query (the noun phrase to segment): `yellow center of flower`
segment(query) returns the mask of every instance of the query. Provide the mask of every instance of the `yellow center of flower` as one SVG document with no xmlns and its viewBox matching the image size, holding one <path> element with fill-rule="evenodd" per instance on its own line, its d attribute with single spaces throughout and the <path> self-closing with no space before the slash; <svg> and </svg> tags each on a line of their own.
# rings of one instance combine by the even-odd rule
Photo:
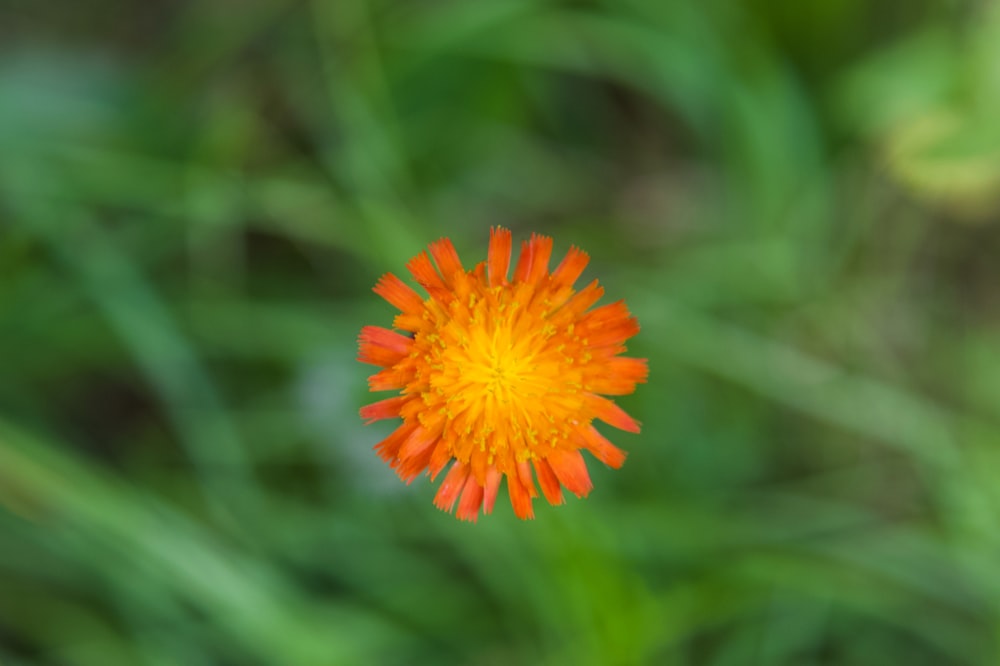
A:
<svg viewBox="0 0 1000 666">
<path fill-rule="evenodd" d="M 510 349 L 504 350 L 499 349 L 495 348 L 486 351 L 482 363 L 477 365 L 474 361 L 470 361 L 468 382 L 481 385 L 482 390 L 504 404 L 509 403 L 512 397 L 517 398 L 519 385 L 524 381 L 523 373 L 525 368 L 525 363 L 514 355 Z"/>
<path fill-rule="evenodd" d="M 425 406 L 438 408 L 438 423 L 457 460 L 467 462 L 478 454 L 485 455 L 487 464 L 507 465 L 545 455 L 543 447 L 550 448 L 580 424 L 569 397 L 579 393 L 581 386 L 579 362 L 580 341 L 571 332 L 556 337 L 556 330 L 546 319 L 545 303 L 514 286 L 485 288 L 463 300 L 453 301 L 448 309 L 430 307 L 427 312 L 434 324 L 434 334 L 416 337 L 415 352 L 426 359 L 425 374 L 416 382 L 430 390 L 421 391 Z"/>
</svg>

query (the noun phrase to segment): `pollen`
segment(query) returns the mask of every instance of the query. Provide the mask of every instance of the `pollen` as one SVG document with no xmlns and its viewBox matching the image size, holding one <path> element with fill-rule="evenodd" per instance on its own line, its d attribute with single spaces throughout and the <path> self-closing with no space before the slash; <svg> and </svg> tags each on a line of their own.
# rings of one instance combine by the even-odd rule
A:
<svg viewBox="0 0 1000 666">
<path fill-rule="evenodd" d="M 592 485 L 580 450 L 585 449 L 610 467 L 620 467 L 626 456 L 593 426 L 595 419 L 636 434 L 640 425 L 606 396 L 628 394 L 647 377 L 646 360 L 620 356 L 626 349 L 624 342 L 639 331 L 638 323 L 621 301 L 592 309 L 604 292 L 596 281 L 577 292 L 573 287 L 589 261 L 585 253 L 573 247 L 552 273 L 548 269 L 553 240 L 536 234 L 524 243 L 512 278 L 508 279 L 512 242 L 509 230 L 494 228 L 491 235 L 487 260 L 466 271 L 449 239 L 441 239 L 406 265 L 428 297 L 423 297 L 391 273 L 384 276 L 373 290 L 401 311 L 393 326 L 403 333 L 372 326 L 361 329 L 359 360 L 384 368 L 368 380 L 372 391 L 395 390 L 399 395 L 361 408 L 364 419 L 402 418 L 402 424 L 374 449 L 408 483 L 426 471 L 432 480 L 449 468 L 435 498 L 436 507 L 455 512 L 459 519 L 475 521 L 481 511 L 491 513 L 504 478 L 515 514 L 522 519 L 533 518 L 532 499 L 538 496 L 535 481 L 550 504 L 562 504 L 562 488 L 580 497 L 587 495 Z"/>
</svg>

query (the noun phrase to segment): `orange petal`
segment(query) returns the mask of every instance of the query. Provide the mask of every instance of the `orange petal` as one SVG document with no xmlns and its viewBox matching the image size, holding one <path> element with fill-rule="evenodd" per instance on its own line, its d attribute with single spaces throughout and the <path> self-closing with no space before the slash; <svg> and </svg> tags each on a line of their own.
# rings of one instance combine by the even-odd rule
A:
<svg viewBox="0 0 1000 666">
<path fill-rule="evenodd" d="M 414 395 L 411 400 L 404 404 L 399 411 L 399 416 L 405 420 L 409 421 L 410 420 L 419 421 L 419 415 L 426 412 L 426 405 L 420 397 Z"/>
<path fill-rule="evenodd" d="M 450 286 L 453 284 L 455 273 L 464 273 L 464 269 L 452 242 L 447 238 L 443 238 L 429 245 L 430 251 L 445 282 Z"/>
<path fill-rule="evenodd" d="M 393 328 L 415 333 L 423 327 L 424 321 L 422 314 L 418 314 L 411 312 L 405 312 L 396 316 L 393 320 Z"/>
<path fill-rule="evenodd" d="M 625 452 L 618 448 L 597 431 L 593 426 L 591 426 L 582 430 L 581 434 L 584 447 L 594 455 L 599 460 L 610 467 L 617 469 L 623 464 L 626 456 Z"/>
<path fill-rule="evenodd" d="M 426 252 L 421 252 L 407 263 L 407 267 L 417 282 L 426 289 L 432 297 L 444 300 L 448 300 L 448 296 L 450 292 L 438 273 Z"/>
<path fill-rule="evenodd" d="M 584 397 L 584 406 L 593 417 L 601 420 L 608 424 L 625 431 L 635 433 L 640 433 L 640 425 L 614 402 L 600 396 L 587 393 Z"/>
<path fill-rule="evenodd" d="M 551 450 L 548 455 L 547 460 L 556 476 L 563 486 L 578 497 L 585 497 L 593 487 L 582 455 L 576 450 L 568 451 L 557 448 Z"/>
<path fill-rule="evenodd" d="M 520 482 L 531 498 L 536 498 L 538 494 L 533 481 L 530 463 L 526 460 L 516 464 L 517 476 Z"/>
<path fill-rule="evenodd" d="M 374 345 L 395 351 L 404 354 L 409 352 L 413 343 L 413 339 L 411 338 L 378 326 L 364 326 L 359 337 L 363 343 Z"/>
<path fill-rule="evenodd" d="M 423 299 L 410 287 L 392 273 L 387 273 L 380 278 L 373 291 L 395 307 L 404 312 L 412 312 L 419 311 L 423 303 Z"/>
<path fill-rule="evenodd" d="M 531 496 L 518 479 L 516 474 L 507 474 L 507 483 L 508 491 L 514 512 L 517 517 L 521 519 L 534 519 Z"/>
<path fill-rule="evenodd" d="M 575 324 L 580 316 L 589 308 L 600 299 L 604 291 L 595 279 L 571 298 L 549 318 L 551 323 L 557 327 L 561 327 L 571 323 Z"/>
<path fill-rule="evenodd" d="M 486 475 L 486 481 L 484 499 L 484 514 L 488 514 L 492 513 L 495 501 L 503 475 L 493 466 L 489 466 Z"/>
<path fill-rule="evenodd" d="M 408 458 L 397 458 L 396 465 L 396 472 L 399 477 L 408 484 L 410 483 L 426 470 L 430 461 L 433 451 L 431 447 L 429 447 Z"/>
<path fill-rule="evenodd" d="M 481 485 L 485 485 L 488 470 L 493 466 L 488 462 L 489 454 L 485 451 L 481 451 L 476 448 L 471 453 L 469 459 L 469 463 L 472 475 L 477 479 Z"/>
<path fill-rule="evenodd" d="M 438 440 L 438 443 L 434 450 L 428 463 L 428 469 L 432 482 L 453 457 L 449 445 L 443 440 Z"/>
<path fill-rule="evenodd" d="M 425 429 L 424 427 L 417 426 L 400 448 L 398 455 L 400 459 L 412 458 L 423 453 L 430 447 L 434 445 L 439 439 L 438 435 Z"/>
<path fill-rule="evenodd" d="M 561 505 L 564 501 L 559 481 L 548 462 L 544 459 L 534 459 L 534 465 L 537 477 L 543 493 L 548 502 L 553 505 Z"/>
<path fill-rule="evenodd" d="M 587 344 L 591 347 L 599 347 L 611 344 L 617 344 L 632 337 L 638 333 L 640 329 L 637 319 L 631 315 L 623 300 L 602 306 L 584 315 L 580 320 L 581 335 L 587 338 Z"/>
<path fill-rule="evenodd" d="M 509 230 L 498 227 L 491 228 L 488 255 L 488 273 L 490 286 L 499 286 L 506 283 L 511 256 L 512 244 L 512 236 Z"/>
<path fill-rule="evenodd" d="M 400 362 L 406 355 L 384 348 L 371 345 L 364 345 L 359 348 L 357 360 L 367 364 L 379 366 L 385 368 L 390 368 Z"/>
<path fill-rule="evenodd" d="M 412 371 L 407 371 L 392 367 L 388 367 L 373 375 L 368 378 L 368 383 L 370 391 L 381 391 L 399 389 L 405 387 L 412 377 Z M 606 391 L 598 391 L 602 393 L 609 393 Z"/>
<path fill-rule="evenodd" d="M 359 411 L 361 417 L 367 419 L 367 423 L 369 424 L 379 420 L 398 417 L 400 413 L 400 409 L 411 399 L 410 396 L 396 396 L 362 407 Z"/>
<path fill-rule="evenodd" d="M 464 486 L 469 475 L 469 466 L 463 463 L 456 462 L 446 476 L 437 492 L 435 496 L 434 503 L 439 509 L 446 511 L 451 512 L 458 497 Z"/>
<path fill-rule="evenodd" d="M 532 234 L 531 240 L 522 243 L 522 248 L 514 275 L 514 282 L 536 282 L 546 275 L 548 271 L 548 264 L 552 249 L 552 238 L 536 234 Z"/>
<path fill-rule="evenodd" d="M 572 286 L 580 276 L 589 262 L 589 255 L 576 247 L 571 247 L 566 256 L 552 273 L 553 283 L 559 286 Z"/>
<path fill-rule="evenodd" d="M 410 337 L 376 326 L 364 326 L 359 336 L 359 355 L 358 360 L 365 363 L 387 367 L 395 364 L 411 352 L 413 341 Z"/>
<path fill-rule="evenodd" d="M 403 443 L 414 429 L 413 425 L 404 423 L 395 430 L 387 437 L 376 445 L 374 448 L 380 458 L 387 462 L 394 460 L 397 456 L 399 450 Z"/>
<path fill-rule="evenodd" d="M 473 522 L 477 521 L 480 506 L 482 505 L 484 492 L 474 476 L 469 475 L 463 490 L 456 513 L 456 517 L 461 520 L 467 520 Z"/>
<path fill-rule="evenodd" d="M 586 377 L 584 384 L 586 390 L 603 395 L 625 395 L 634 392 L 636 383 L 644 383 L 648 375 L 647 360 L 627 357 L 611 357 L 599 363 L 595 363 Z"/>
</svg>

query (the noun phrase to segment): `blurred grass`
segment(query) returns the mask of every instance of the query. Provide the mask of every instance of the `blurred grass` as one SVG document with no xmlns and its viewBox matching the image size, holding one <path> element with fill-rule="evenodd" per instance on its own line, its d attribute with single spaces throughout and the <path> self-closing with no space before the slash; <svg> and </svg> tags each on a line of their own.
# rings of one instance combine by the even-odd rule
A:
<svg viewBox="0 0 1000 666">
<path fill-rule="evenodd" d="M 998 661 L 1000 375 L 997 198 L 997 3 L 920 2 L 901 8 L 853 2 L 789 3 L 533 1 L 142 3 L 101 0 L 51 14 L 41 4 L 0 3 L 0 664 L 989 664 Z M 622 471 L 593 466 L 594 494 L 521 523 L 506 508 L 470 527 L 434 509 L 426 479 L 405 487 L 370 452 L 386 428 L 360 425 L 367 369 L 354 362 L 357 330 L 392 317 L 369 287 L 436 238 L 450 235 L 468 262 L 482 256 L 492 224 L 554 235 L 557 253 L 576 243 L 593 256 L 587 273 L 630 304 L 644 326 L 631 351 L 650 359 L 651 382 L 620 402 L 644 423 L 642 435 L 614 437 L 631 455 Z"/>
</svg>

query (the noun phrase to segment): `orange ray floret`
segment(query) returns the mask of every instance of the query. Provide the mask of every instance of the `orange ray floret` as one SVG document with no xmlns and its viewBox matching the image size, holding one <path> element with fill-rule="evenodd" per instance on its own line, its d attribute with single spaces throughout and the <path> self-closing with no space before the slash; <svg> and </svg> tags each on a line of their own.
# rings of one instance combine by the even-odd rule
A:
<svg viewBox="0 0 1000 666">
<path fill-rule="evenodd" d="M 639 424 L 606 395 L 627 395 L 647 379 L 647 360 L 621 356 L 626 340 L 638 333 L 639 325 L 622 301 L 591 309 L 604 293 L 596 280 L 578 292 L 573 287 L 588 263 L 587 253 L 573 247 L 551 273 L 552 238 L 536 235 L 524 243 L 510 279 L 512 240 L 509 230 L 493 228 L 487 260 L 466 271 L 450 239 L 440 239 L 406 264 L 414 279 L 428 294 L 426 299 L 391 273 L 382 277 L 373 290 L 401 311 L 392 324 L 404 333 L 366 325 L 359 336 L 359 360 L 383 368 L 368 379 L 371 391 L 396 390 L 401 394 L 363 407 L 360 414 L 368 421 L 401 417 L 403 423 L 374 449 L 407 483 L 426 471 L 433 479 L 450 465 L 433 503 L 463 520 L 476 521 L 480 512 L 491 513 L 504 479 L 515 515 L 523 519 L 534 517 L 532 502 L 541 493 L 553 506 L 563 503 L 562 488 L 582 498 L 593 488 L 581 450 L 585 449 L 609 467 L 620 468 L 626 455 L 592 426 L 595 419 L 628 432 L 639 433 Z"/>
</svg>

